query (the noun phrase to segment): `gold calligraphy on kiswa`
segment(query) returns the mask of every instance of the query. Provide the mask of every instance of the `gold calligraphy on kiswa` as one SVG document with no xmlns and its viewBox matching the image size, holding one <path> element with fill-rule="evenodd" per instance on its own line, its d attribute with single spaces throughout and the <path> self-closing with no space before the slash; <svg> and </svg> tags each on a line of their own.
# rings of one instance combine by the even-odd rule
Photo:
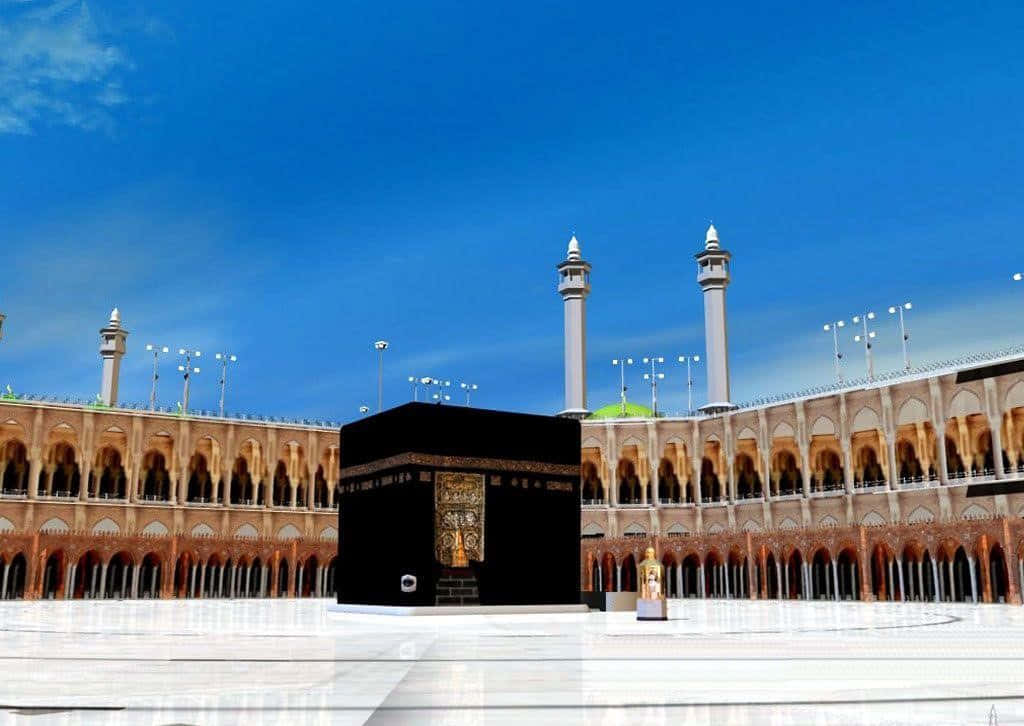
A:
<svg viewBox="0 0 1024 726">
<path fill-rule="evenodd" d="M 437 472 L 435 478 L 435 555 L 438 561 L 447 566 L 452 565 L 452 551 L 456 544 L 456 532 L 461 532 L 464 549 L 469 560 L 484 561 L 484 475 L 459 472 Z"/>
</svg>

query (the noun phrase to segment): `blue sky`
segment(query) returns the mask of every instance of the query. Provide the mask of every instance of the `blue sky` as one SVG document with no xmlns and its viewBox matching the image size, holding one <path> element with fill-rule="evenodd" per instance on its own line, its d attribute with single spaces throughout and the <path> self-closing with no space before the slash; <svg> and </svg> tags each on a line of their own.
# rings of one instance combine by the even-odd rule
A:
<svg viewBox="0 0 1024 726">
<path fill-rule="evenodd" d="M 831 343 L 820 324 L 868 309 L 877 310 L 879 368 L 898 367 L 898 334 L 886 306 L 911 298 L 912 358 L 921 361 L 1020 342 L 1024 287 L 1009 280 L 1022 267 L 1024 80 L 1024 8 L 1018 3 L 866 3 L 809 10 L 784 4 L 458 3 L 235 3 L 0 0 L 0 250 L 4 264 L 0 310 L 8 315 L 0 348 L 0 379 L 21 391 L 94 396 L 99 387 L 98 329 L 117 304 L 131 333 L 122 376 L 122 400 L 146 401 L 150 387 L 146 342 L 238 353 L 227 407 L 242 411 L 349 419 L 375 400 L 376 364 L 371 341 L 387 337 L 385 402 L 408 401 L 410 373 L 477 382 L 479 405 L 547 413 L 562 408 L 561 308 L 553 272 L 574 229 L 595 272 L 588 311 L 590 406 L 615 400 L 618 378 L 612 356 L 703 352 L 702 311 L 692 258 L 711 218 L 734 257 L 729 309 L 734 401 L 830 381 Z M 208 363 L 192 389 L 194 406 L 215 407 L 217 375 Z M 674 364 L 659 397 L 670 410 L 682 407 L 684 378 Z M 168 360 L 159 399 L 168 406 L 181 397 Z M 864 372 L 850 336 L 844 339 L 848 375 Z M 633 398 L 647 400 L 634 369 Z"/>
</svg>

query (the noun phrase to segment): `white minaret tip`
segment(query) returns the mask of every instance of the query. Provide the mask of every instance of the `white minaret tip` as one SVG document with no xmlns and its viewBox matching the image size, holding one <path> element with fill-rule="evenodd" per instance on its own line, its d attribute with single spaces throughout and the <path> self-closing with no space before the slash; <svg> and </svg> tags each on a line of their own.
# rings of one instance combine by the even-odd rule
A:
<svg viewBox="0 0 1024 726">
<path fill-rule="evenodd" d="M 706 236 L 705 250 L 715 250 L 719 249 L 719 240 L 717 231 L 713 224 L 709 224 Z"/>
<path fill-rule="evenodd" d="M 116 306 L 111 312 L 110 317 L 110 323 L 120 325 L 121 319 L 120 312 Z"/>
<path fill-rule="evenodd" d="M 573 234 L 568 244 L 568 259 L 573 260 L 577 260 L 581 259 L 581 252 L 579 243 L 575 235 Z"/>
</svg>

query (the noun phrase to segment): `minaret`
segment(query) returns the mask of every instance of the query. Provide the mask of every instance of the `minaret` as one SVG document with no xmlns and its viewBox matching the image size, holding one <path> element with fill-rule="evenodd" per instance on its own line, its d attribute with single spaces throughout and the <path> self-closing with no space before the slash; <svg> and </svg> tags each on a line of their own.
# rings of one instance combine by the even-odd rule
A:
<svg viewBox="0 0 1024 726">
<path fill-rule="evenodd" d="M 707 230 L 705 249 L 695 256 L 698 263 L 697 280 L 703 292 L 705 317 L 706 360 L 707 382 L 707 404 L 699 408 L 710 415 L 735 408 L 729 401 L 730 395 L 728 359 L 728 343 L 725 294 L 730 280 L 729 265 L 731 253 L 720 248 L 717 231 L 712 223 Z"/>
<path fill-rule="evenodd" d="M 105 405 L 112 406 L 117 405 L 119 381 L 120 363 L 126 349 L 125 343 L 128 332 L 122 328 L 119 310 L 115 307 L 112 311 L 107 325 L 100 330 L 101 340 L 99 352 L 103 360 L 102 377 L 102 385 L 100 397 Z"/>
<path fill-rule="evenodd" d="M 585 301 L 590 292 L 590 264 L 582 259 L 579 243 L 573 234 L 568 245 L 567 258 L 557 266 L 559 277 L 558 291 L 564 303 L 565 409 L 558 415 L 566 417 L 581 419 L 588 415 L 586 395 L 586 326 Z"/>
</svg>

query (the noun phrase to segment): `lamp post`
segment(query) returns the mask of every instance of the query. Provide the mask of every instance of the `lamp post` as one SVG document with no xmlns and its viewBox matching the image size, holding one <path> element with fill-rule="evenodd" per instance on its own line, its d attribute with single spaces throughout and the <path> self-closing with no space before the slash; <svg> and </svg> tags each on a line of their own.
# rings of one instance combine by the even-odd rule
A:
<svg viewBox="0 0 1024 726">
<path fill-rule="evenodd" d="M 677 359 L 679 363 L 686 363 L 687 369 L 687 401 L 688 407 L 687 411 L 690 416 L 693 411 L 692 400 L 692 393 L 693 383 L 691 367 L 691 363 L 700 363 L 700 355 L 681 356 Z"/>
<path fill-rule="evenodd" d="M 838 329 L 845 327 L 845 321 L 841 320 L 837 320 L 823 325 L 824 332 L 833 332 L 833 356 L 834 370 L 837 382 L 842 385 L 843 381 L 841 367 L 841 362 L 842 354 L 839 347 Z"/>
<path fill-rule="evenodd" d="M 158 371 L 158 358 L 161 353 L 169 353 L 169 348 L 166 346 L 158 346 L 151 344 L 147 344 L 144 349 L 153 353 L 153 368 L 150 401 L 150 411 L 155 411 L 155 405 L 157 382 L 159 378 Z"/>
<path fill-rule="evenodd" d="M 408 382 L 411 384 L 414 396 L 414 401 L 418 401 L 418 386 L 419 380 L 414 376 L 408 376 Z"/>
<path fill-rule="evenodd" d="M 650 381 L 652 393 L 652 409 L 654 417 L 657 417 L 657 381 L 665 378 L 664 372 L 657 372 L 655 368 L 656 364 L 664 364 L 664 357 L 658 356 L 643 357 L 643 364 L 649 364 L 651 368 L 650 373 L 644 373 L 643 378 Z"/>
<path fill-rule="evenodd" d="M 365 405 L 360 405 L 359 410 L 360 414 L 365 415 L 370 411 L 369 407 Z"/>
<path fill-rule="evenodd" d="M 382 391 L 383 369 L 383 352 L 388 348 L 389 344 L 387 340 L 379 340 L 374 343 L 374 347 L 378 352 L 378 395 L 377 408 L 378 412 L 382 412 Z"/>
<path fill-rule="evenodd" d="M 192 357 L 197 358 L 201 357 L 201 351 L 181 348 L 178 352 L 179 356 L 183 356 L 185 360 L 184 364 L 178 364 L 178 371 L 183 373 L 184 383 L 184 387 L 182 407 L 182 414 L 187 413 L 189 404 L 190 384 L 190 378 L 192 374 L 199 374 L 201 369 L 197 366 L 192 366 Z"/>
<path fill-rule="evenodd" d="M 225 414 L 225 392 L 227 380 L 227 367 L 229 362 L 233 363 L 237 362 L 237 356 L 233 354 L 223 353 L 215 353 L 215 359 L 221 362 L 221 374 L 219 382 L 220 389 L 219 413 L 222 418 Z"/>
<path fill-rule="evenodd" d="M 439 405 L 446 401 L 452 400 L 449 394 L 444 393 L 444 389 L 450 387 L 451 383 L 447 380 L 434 379 L 430 379 L 430 384 L 438 386 L 437 392 L 432 395 L 433 400 L 437 401 Z"/>
<path fill-rule="evenodd" d="M 904 310 L 908 310 L 912 309 L 912 303 L 908 301 L 903 304 L 889 307 L 887 311 L 891 314 L 898 314 L 898 318 L 901 337 L 901 343 L 904 362 L 904 371 L 910 371 L 910 364 L 907 348 L 907 343 L 909 339 L 909 334 L 906 330 L 904 316 Z"/>
<path fill-rule="evenodd" d="M 6 318 L 6 316 L 2 313 L 0 313 L 0 340 L 2 340 L 3 330 L 3 323 Z"/>
<path fill-rule="evenodd" d="M 625 383 L 625 367 L 634 363 L 633 359 L 628 357 L 612 359 L 612 365 L 620 367 L 620 384 L 621 406 L 621 413 L 624 418 L 626 414 L 626 395 L 627 387 Z"/>
<path fill-rule="evenodd" d="M 869 381 L 873 381 L 874 373 L 873 362 L 871 349 L 872 349 L 871 341 L 876 335 L 875 331 L 868 331 L 868 321 L 875 319 L 875 312 L 868 312 L 863 315 L 853 317 L 851 321 L 855 324 L 861 324 L 863 332 L 854 336 L 854 341 L 864 343 L 867 369 L 868 373 L 867 377 Z"/>
<path fill-rule="evenodd" d="M 464 390 L 466 397 L 466 406 L 469 407 L 470 405 L 470 398 L 471 392 L 478 390 L 478 384 L 462 382 L 459 386 Z"/>
</svg>

